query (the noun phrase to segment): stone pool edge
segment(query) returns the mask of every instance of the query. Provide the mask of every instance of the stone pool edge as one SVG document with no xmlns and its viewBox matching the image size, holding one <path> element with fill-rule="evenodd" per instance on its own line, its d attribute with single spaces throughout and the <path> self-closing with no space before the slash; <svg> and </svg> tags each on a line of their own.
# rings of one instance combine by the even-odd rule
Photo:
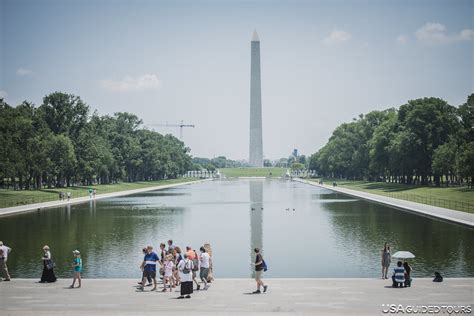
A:
<svg viewBox="0 0 474 316">
<path fill-rule="evenodd" d="M 193 181 L 178 183 L 166 184 L 144 188 L 106 193 L 97 195 L 95 198 L 91 198 L 88 196 L 83 197 L 73 198 L 69 201 L 52 201 L 32 204 L 10 207 L 4 208 L 0 208 L 0 217 L 10 216 L 27 212 L 44 210 L 45 209 L 76 204 L 79 204 L 92 201 L 108 198 L 123 196 L 140 193 L 151 191 L 158 190 L 180 186 L 193 184 L 210 181 L 213 181 L 213 179 L 201 179 Z"/>
<path fill-rule="evenodd" d="M 292 180 L 302 183 L 330 190 L 366 200 L 416 214 L 442 220 L 461 225 L 466 226 L 470 228 L 474 228 L 474 214 L 424 204 L 387 197 L 370 193 L 345 188 L 335 187 L 327 185 L 322 185 L 315 182 L 297 178 Z"/>
</svg>

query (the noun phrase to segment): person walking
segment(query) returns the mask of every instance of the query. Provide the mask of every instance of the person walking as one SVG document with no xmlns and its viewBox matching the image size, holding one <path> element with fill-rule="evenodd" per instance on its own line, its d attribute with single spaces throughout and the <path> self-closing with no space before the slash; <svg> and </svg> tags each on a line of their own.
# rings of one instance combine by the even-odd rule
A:
<svg viewBox="0 0 474 316">
<path fill-rule="evenodd" d="M 146 278 L 150 276 L 153 280 L 154 287 L 150 290 L 154 292 L 157 288 L 156 271 L 156 265 L 159 260 L 158 255 L 154 252 L 153 251 L 153 247 L 151 246 L 147 246 L 147 252 L 144 257 L 144 260 L 141 266 L 142 271 L 144 271 L 144 276 L 142 279 L 142 284 L 139 289 L 142 291 L 144 290 L 144 286 Z"/>
<path fill-rule="evenodd" d="M 80 253 L 78 250 L 74 250 L 73 252 L 74 258 L 72 266 L 74 271 L 73 280 L 73 282 L 70 288 L 74 288 L 74 286 L 77 279 L 78 281 L 78 288 L 82 287 L 81 286 L 81 279 L 82 265 L 82 261 Z"/>
<path fill-rule="evenodd" d="M 56 282 L 57 279 L 54 273 L 54 269 L 55 265 L 48 245 L 43 246 L 43 258 L 42 256 L 43 264 L 43 270 L 41 278 L 40 283 L 47 283 Z"/>
<path fill-rule="evenodd" d="M 209 272 L 210 262 L 210 257 L 203 245 L 200 249 L 201 254 L 200 257 L 200 278 L 203 283 L 204 283 L 204 287 L 203 290 L 207 290 L 209 288 L 207 280 Z"/>
<path fill-rule="evenodd" d="M 381 260 L 382 268 L 382 279 L 388 279 L 387 274 L 388 274 L 388 270 L 391 263 L 391 258 L 390 247 L 387 242 L 385 242 L 384 247 L 382 251 L 382 256 Z"/>
<path fill-rule="evenodd" d="M 67 194 L 67 200 L 70 201 L 71 197 L 71 192 L 68 191 Z"/>
<path fill-rule="evenodd" d="M 262 280 L 262 276 L 264 268 L 264 261 L 259 248 L 255 248 L 254 251 L 256 253 L 256 257 L 254 265 L 255 265 L 255 278 L 257 285 L 257 290 L 251 293 L 254 294 L 259 294 L 261 293 L 260 289 L 262 285 L 264 294 L 266 292 L 268 287 L 264 284 Z"/>
<path fill-rule="evenodd" d="M 192 276 L 193 282 L 195 282 L 196 286 L 196 290 L 200 290 L 200 285 L 197 280 L 196 275 L 197 277 L 197 273 L 200 269 L 199 259 L 197 254 L 195 250 L 193 250 L 194 255 L 192 259 L 191 259 L 193 263 Z"/>
<path fill-rule="evenodd" d="M 151 286 L 152 284 L 152 279 L 150 275 L 145 275 L 145 271 L 142 271 L 142 275 L 141 279 L 142 281 L 145 277 L 147 279 L 148 283 L 146 286 Z M 142 249 L 142 252 L 144 256 L 147 254 L 147 249 L 146 247 Z M 137 283 L 140 285 L 142 285 L 143 284 L 141 280 L 140 282 Z"/>
<path fill-rule="evenodd" d="M 3 281 L 10 281 L 11 279 L 8 270 L 7 264 L 8 256 L 11 252 L 11 248 L 5 245 L 4 245 L 2 241 L 0 241 L 0 273 L 3 278 Z"/>
<path fill-rule="evenodd" d="M 188 298 L 191 298 L 190 294 L 194 293 L 193 292 L 193 287 L 192 274 L 193 264 L 191 260 L 189 260 L 187 254 L 184 254 L 183 259 L 179 262 L 178 267 L 178 268 L 180 275 L 181 284 L 180 297 L 179 295 L 178 299 Z"/>
<path fill-rule="evenodd" d="M 164 276 L 163 283 L 163 290 L 161 291 L 165 292 L 166 290 L 166 286 L 169 282 L 169 291 L 171 292 L 173 287 L 176 287 L 174 286 L 173 273 L 173 269 L 174 265 L 173 256 L 169 254 L 165 256 L 163 263 Z"/>
</svg>

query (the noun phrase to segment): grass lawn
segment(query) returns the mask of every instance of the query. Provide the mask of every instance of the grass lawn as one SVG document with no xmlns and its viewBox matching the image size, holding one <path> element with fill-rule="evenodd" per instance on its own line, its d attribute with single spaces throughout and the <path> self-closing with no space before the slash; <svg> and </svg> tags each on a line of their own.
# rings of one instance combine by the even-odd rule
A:
<svg viewBox="0 0 474 316">
<path fill-rule="evenodd" d="M 430 205 L 448 208 L 467 212 L 474 213 L 474 190 L 463 187 L 435 187 L 408 185 L 391 183 L 358 181 L 344 180 L 323 179 L 326 185 L 336 181 L 338 186 L 347 188 L 401 199 Z M 320 179 L 310 179 L 316 181 Z"/>
<path fill-rule="evenodd" d="M 27 190 L 10 190 L 0 189 L 0 208 L 36 203 L 58 200 L 59 192 L 71 192 L 71 198 L 86 196 L 90 193 L 88 192 L 89 186 L 77 186 L 75 187 L 34 190 L 25 191 Z M 192 178 L 182 178 L 176 179 L 144 182 L 124 183 L 101 185 L 95 185 L 89 187 L 96 189 L 98 195 L 105 193 L 107 193 L 137 189 L 160 185 L 187 182 L 197 180 Z"/>
<path fill-rule="evenodd" d="M 286 168 L 267 167 L 261 168 L 245 167 L 247 168 L 219 168 L 219 172 L 227 177 L 277 177 L 284 176 L 286 172 Z"/>
</svg>

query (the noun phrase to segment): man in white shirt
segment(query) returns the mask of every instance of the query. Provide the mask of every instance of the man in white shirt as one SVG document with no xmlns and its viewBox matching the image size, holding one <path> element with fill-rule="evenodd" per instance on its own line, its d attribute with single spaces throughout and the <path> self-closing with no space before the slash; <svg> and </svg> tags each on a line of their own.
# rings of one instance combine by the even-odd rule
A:
<svg viewBox="0 0 474 316">
<path fill-rule="evenodd" d="M 206 251 L 204 247 L 201 247 L 200 250 L 201 254 L 200 259 L 200 278 L 203 283 L 204 281 L 204 286 L 203 290 L 207 290 L 209 287 L 207 284 L 207 280 L 209 272 L 210 262 L 210 257 L 208 253 Z"/>
<path fill-rule="evenodd" d="M 8 255 L 11 251 L 11 248 L 4 245 L 2 241 L 0 241 L 0 273 L 3 277 L 5 282 L 6 281 L 10 281 L 10 277 L 6 263 L 7 261 Z"/>
</svg>

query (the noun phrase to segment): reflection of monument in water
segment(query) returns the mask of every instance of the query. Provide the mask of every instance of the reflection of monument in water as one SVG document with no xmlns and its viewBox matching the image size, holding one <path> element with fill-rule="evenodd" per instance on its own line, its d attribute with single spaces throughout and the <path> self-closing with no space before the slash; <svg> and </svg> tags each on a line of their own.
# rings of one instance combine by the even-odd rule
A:
<svg viewBox="0 0 474 316">
<path fill-rule="evenodd" d="M 263 180 L 249 180 L 250 209 L 250 235 L 251 233 L 250 242 L 250 254 L 251 262 L 254 263 L 255 257 L 254 248 L 259 248 L 263 250 Z M 252 274 L 255 272 L 253 270 Z"/>
</svg>

